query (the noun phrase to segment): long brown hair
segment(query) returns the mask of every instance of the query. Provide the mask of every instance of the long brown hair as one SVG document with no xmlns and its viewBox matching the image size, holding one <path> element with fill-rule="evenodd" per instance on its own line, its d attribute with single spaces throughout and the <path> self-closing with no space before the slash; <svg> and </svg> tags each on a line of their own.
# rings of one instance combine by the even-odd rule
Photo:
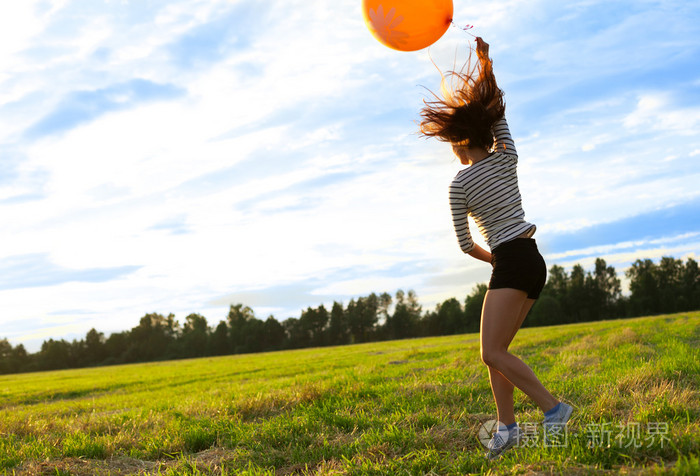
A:
<svg viewBox="0 0 700 476">
<path fill-rule="evenodd" d="M 470 48 L 469 58 L 461 71 L 449 71 L 446 76 L 441 72 L 441 84 L 442 98 L 431 92 L 435 100 L 431 101 L 424 100 L 425 107 L 419 112 L 423 119 L 419 124 L 422 135 L 429 137 L 435 137 L 439 140 L 469 147 L 480 147 L 489 150 L 494 144 L 493 125 L 505 114 L 504 92 L 498 87 L 492 68 L 492 61 L 487 58 L 482 59 L 479 64 L 472 67 L 472 53 Z M 451 84 L 447 84 L 448 77 Z"/>
</svg>

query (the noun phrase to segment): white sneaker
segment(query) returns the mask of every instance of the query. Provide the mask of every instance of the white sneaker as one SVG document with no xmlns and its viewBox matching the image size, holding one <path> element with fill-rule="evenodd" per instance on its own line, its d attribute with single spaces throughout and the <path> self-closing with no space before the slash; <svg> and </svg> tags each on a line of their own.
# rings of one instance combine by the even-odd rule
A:
<svg viewBox="0 0 700 476">
<path fill-rule="evenodd" d="M 491 460 L 497 459 L 505 451 L 518 444 L 521 436 L 519 427 L 516 425 L 515 427 L 507 431 L 507 440 L 504 441 L 503 437 L 505 432 L 505 427 L 501 427 L 498 432 L 495 433 L 487 445 L 488 449 L 487 458 Z"/>
<path fill-rule="evenodd" d="M 543 424 L 544 430 L 544 444 L 547 445 L 562 446 L 561 442 L 562 436 L 566 442 L 566 425 L 572 414 L 573 408 L 569 405 L 561 401 L 558 411 L 554 414 L 549 416 L 545 416 Z"/>
<path fill-rule="evenodd" d="M 563 402 L 560 402 L 559 410 L 553 415 L 547 416 L 544 419 L 544 425 L 566 425 L 571 416 L 573 409 L 571 406 Z"/>
</svg>

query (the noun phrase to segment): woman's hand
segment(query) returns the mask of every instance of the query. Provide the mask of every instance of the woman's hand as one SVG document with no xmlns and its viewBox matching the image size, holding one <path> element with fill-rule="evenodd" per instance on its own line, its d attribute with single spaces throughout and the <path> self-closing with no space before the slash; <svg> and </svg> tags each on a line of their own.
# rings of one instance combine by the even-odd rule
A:
<svg viewBox="0 0 700 476">
<path fill-rule="evenodd" d="M 476 50 L 478 58 L 482 61 L 489 61 L 489 44 L 485 42 L 481 37 L 476 37 Z"/>
<path fill-rule="evenodd" d="M 477 244 L 476 243 L 474 247 L 471 251 L 467 253 L 474 258 L 491 264 L 492 256 L 490 252 L 484 249 Z"/>
</svg>

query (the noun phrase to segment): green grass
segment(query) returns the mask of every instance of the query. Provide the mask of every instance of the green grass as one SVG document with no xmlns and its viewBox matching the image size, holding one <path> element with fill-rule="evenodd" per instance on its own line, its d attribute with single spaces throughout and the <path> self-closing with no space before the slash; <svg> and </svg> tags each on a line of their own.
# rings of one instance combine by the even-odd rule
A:
<svg viewBox="0 0 700 476">
<path fill-rule="evenodd" d="M 225 474 L 363 474 L 374 475 L 575 473 L 698 474 L 700 450 L 700 312 L 520 330 L 511 351 L 524 359 L 554 395 L 576 406 L 564 447 L 547 447 L 534 438 L 541 436 L 541 411 L 517 389 L 514 402 L 519 423 L 532 423 L 532 438 L 497 461 L 487 462 L 478 435 L 479 426 L 496 415 L 485 366 L 480 362 L 478 336 L 474 334 L 248 355 L 5 376 L 0 377 L 0 474 Z"/>
</svg>

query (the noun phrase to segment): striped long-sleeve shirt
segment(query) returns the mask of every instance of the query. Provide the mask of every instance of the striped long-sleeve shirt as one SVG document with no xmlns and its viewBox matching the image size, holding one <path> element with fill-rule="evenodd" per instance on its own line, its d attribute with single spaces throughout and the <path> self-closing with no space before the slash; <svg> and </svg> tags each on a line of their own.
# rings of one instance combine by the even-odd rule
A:
<svg viewBox="0 0 700 476">
<path fill-rule="evenodd" d="M 454 226 L 460 247 L 465 254 L 475 248 L 469 229 L 467 217 L 472 216 L 480 232 L 486 240 L 492 251 L 500 244 L 513 239 L 530 230 L 534 233 L 535 225 L 525 221 L 517 179 L 517 153 L 505 117 L 495 124 L 494 129 L 495 140 L 494 151 L 485 158 L 459 172 L 451 183 L 449 191 L 450 203 Z"/>
</svg>

